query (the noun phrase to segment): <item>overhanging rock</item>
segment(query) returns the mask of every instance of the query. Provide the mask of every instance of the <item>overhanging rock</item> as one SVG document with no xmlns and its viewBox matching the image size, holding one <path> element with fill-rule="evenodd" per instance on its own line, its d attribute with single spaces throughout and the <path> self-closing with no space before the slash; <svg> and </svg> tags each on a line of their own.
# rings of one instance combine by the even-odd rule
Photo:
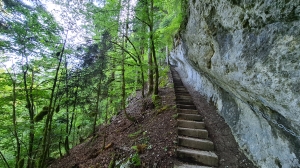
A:
<svg viewBox="0 0 300 168">
<path fill-rule="evenodd" d="M 271 0 L 255 2 L 249 1 L 240 1 L 218 0 L 211 1 L 197 0 L 189 0 L 189 16 L 186 28 L 181 35 L 182 39 L 171 54 L 171 64 L 176 65 L 182 79 L 197 91 L 214 101 L 220 113 L 231 128 L 236 140 L 243 151 L 260 167 L 300 167 L 300 58 L 300 0 L 292 0 L 288 2 Z"/>
</svg>

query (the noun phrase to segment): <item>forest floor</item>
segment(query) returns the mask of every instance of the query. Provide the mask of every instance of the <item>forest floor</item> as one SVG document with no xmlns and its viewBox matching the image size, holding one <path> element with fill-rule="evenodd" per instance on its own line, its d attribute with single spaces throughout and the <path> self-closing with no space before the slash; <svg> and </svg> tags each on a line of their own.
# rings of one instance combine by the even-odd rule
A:
<svg viewBox="0 0 300 168">
<path fill-rule="evenodd" d="M 113 118 L 110 124 L 99 126 L 96 136 L 88 138 L 82 143 L 70 150 L 70 154 L 56 160 L 48 168 L 108 168 L 113 159 L 117 165 L 120 161 L 125 162 L 129 160 L 140 167 L 150 168 L 170 168 L 179 163 L 176 157 L 177 139 L 175 95 L 172 86 L 172 79 L 169 74 L 169 87 L 159 88 L 160 104 L 155 107 L 150 98 L 142 99 L 139 91 L 137 96 L 131 100 L 126 110 L 128 114 L 136 118 L 137 122 L 133 123 L 127 120 L 123 112 Z M 215 144 L 217 154 L 219 157 L 219 167 L 225 168 L 226 167 L 235 168 L 239 167 L 244 168 L 249 168 L 256 167 L 245 156 L 239 149 L 237 144 L 228 126 L 225 122 L 218 114 L 213 104 L 207 102 L 205 98 L 198 94 L 194 93 L 193 96 L 195 103 L 201 115 L 205 116 L 205 123 L 209 132 L 209 137 Z M 142 112 L 142 101 L 147 102 L 146 110 Z M 105 137 L 105 149 L 103 149 L 104 137 Z"/>
</svg>

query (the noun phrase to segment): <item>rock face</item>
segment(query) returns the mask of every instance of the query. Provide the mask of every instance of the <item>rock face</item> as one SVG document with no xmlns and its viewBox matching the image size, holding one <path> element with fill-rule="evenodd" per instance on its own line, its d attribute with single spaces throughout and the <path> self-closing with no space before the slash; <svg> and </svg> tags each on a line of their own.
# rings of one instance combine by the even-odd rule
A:
<svg viewBox="0 0 300 168">
<path fill-rule="evenodd" d="M 176 39 L 176 47 L 171 54 L 171 64 L 175 65 L 183 80 L 209 99 L 215 102 L 220 114 L 226 121 L 231 128 L 236 140 L 241 148 L 252 161 L 260 167 L 300 167 L 300 0 L 267 0 L 263 1 L 247 0 L 190 0 L 188 21 L 185 29 L 181 34 L 181 39 Z"/>
</svg>

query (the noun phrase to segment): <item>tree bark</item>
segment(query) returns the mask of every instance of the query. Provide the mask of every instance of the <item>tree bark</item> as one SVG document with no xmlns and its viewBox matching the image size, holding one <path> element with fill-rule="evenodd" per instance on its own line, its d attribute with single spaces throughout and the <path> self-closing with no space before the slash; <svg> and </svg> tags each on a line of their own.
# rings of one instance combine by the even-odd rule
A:
<svg viewBox="0 0 300 168">
<path fill-rule="evenodd" d="M 66 151 L 66 152 L 69 156 L 69 149 L 70 151 L 69 142 L 69 99 L 70 101 L 69 95 L 69 91 L 68 74 L 68 64 L 66 56 L 65 57 L 65 79 L 66 95 L 67 100 L 66 107 L 66 135 L 64 145 L 64 147 Z"/>
<path fill-rule="evenodd" d="M 153 29 L 154 25 L 154 1 L 152 0 L 150 0 L 150 16 L 148 17 L 152 17 L 149 19 L 150 21 L 149 27 L 150 31 L 150 37 L 151 47 L 154 64 L 155 75 L 154 94 L 154 95 L 158 95 L 159 75 L 157 60 L 156 56 L 156 52 L 154 40 L 154 27 Z"/>
<path fill-rule="evenodd" d="M 97 117 L 98 117 L 99 111 L 99 104 L 100 102 L 101 88 L 102 81 L 101 78 L 98 84 L 97 91 L 96 109 L 94 118 L 93 127 L 93 134 L 95 137 L 96 131 Z"/>
<path fill-rule="evenodd" d="M 15 165 L 17 168 L 18 164 L 18 163 L 20 159 L 21 146 L 20 141 L 18 137 L 17 129 L 16 114 L 16 83 L 14 79 L 12 77 L 13 87 L 13 107 L 12 105 L 13 111 L 12 117 L 13 121 L 13 126 L 14 126 L 13 128 L 14 136 L 16 140 L 17 151 L 16 156 L 16 163 Z"/>
<path fill-rule="evenodd" d="M 149 68 L 148 69 L 148 95 L 151 95 L 153 92 L 153 87 L 154 83 L 153 78 L 153 64 L 152 57 L 153 53 L 152 49 L 152 45 L 150 44 L 148 52 L 148 64 Z"/>
</svg>

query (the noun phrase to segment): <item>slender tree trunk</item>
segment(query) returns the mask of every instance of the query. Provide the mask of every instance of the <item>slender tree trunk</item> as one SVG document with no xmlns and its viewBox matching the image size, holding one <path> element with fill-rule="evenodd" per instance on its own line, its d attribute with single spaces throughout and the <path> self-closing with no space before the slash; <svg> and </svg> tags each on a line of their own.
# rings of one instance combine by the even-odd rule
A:
<svg viewBox="0 0 300 168">
<path fill-rule="evenodd" d="M 109 104 L 108 91 L 109 88 L 107 88 L 107 97 L 106 106 L 105 119 L 105 123 L 107 126 L 108 120 L 108 106 Z M 106 143 L 107 132 L 105 128 L 104 132 L 103 141 L 102 149 L 105 149 Z"/>
<path fill-rule="evenodd" d="M 141 74 L 141 78 L 142 92 L 142 98 L 146 97 L 143 95 L 145 95 L 144 91 L 145 87 L 144 89 L 145 85 L 144 75 L 142 62 L 140 56 L 138 56 L 138 61 L 140 68 Z"/>
<path fill-rule="evenodd" d="M 27 88 L 27 84 L 25 85 L 26 95 L 27 102 L 29 110 L 30 127 L 29 138 L 28 153 L 27 168 L 32 168 L 34 163 L 33 153 L 34 137 L 35 136 L 34 133 L 35 128 L 34 125 L 34 103 L 32 91 L 33 91 L 34 79 L 34 73 L 32 70 L 31 83 L 29 90 L 29 95 L 27 95 L 28 93 Z M 26 83 L 26 81 L 23 82 Z"/>
<path fill-rule="evenodd" d="M 148 95 L 151 95 L 153 92 L 153 87 L 154 83 L 153 78 L 153 68 L 152 53 L 153 55 L 152 50 L 152 45 L 150 44 L 148 52 L 148 67 L 149 65 L 148 74 Z"/>
<path fill-rule="evenodd" d="M 59 148 L 58 146 L 59 149 L 60 157 L 64 156 L 62 154 L 62 143 L 63 139 L 62 136 L 60 136 L 59 143 Z M 63 135 L 63 132 L 62 127 L 60 132 L 62 133 L 60 134 Z"/>
<path fill-rule="evenodd" d="M 29 136 L 28 151 L 27 168 L 31 168 L 33 163 L 33 154 L 34 136 L 34 108 L 33 97 L 32 93 L 34 81 L 34 73 L 32 69 L 31 84 L 29 90 L 28 88 L 28 84 L 27 77 L 29 69 L 28 61 L 28 57 L 26 56 L 25 47 L 23 47 L 23 57 L 25 57 L 25 64 L 22 68 L 23 74 L 23 81 L 25 93 L 26 101 L 27 105 L 26 103 L 27 110 L 28 108 L 30 126 L 29 127 Z"/>
<path fill-rule="evenodd" d="M 42 153 L 39 164 L 38 168 L 44 168 L 46 165 L 46 160 L 49 154 L 50 144 L 50 138 L 53 113 L 54 111 L 53 106 L 55 99 L 54 101 L 54 96 L 58 79 L 58 75 L 60 68 L 62 60 L 62 57 L 63 55 L 66 42 L 67 41 L 65 41 L 61 52 L 59 57 L 59 61 L 57 66 L 53 84 L 51 93 L 49 107 L 49 111 L 47 116 L 45 125 L 44 130 L 44 135 L 42 143 Z"/>
<path fill-rule="evenodd" d="M 149 19 L 150 21 L 149 27 L 150 31 L 150 39 L 151 45 L 150 49 L 152 50 L 152 54 L 154 63 L 155 77 L 154 94 L 154 95 L 158 95 L 159 74 L 157 60 L 156 56 L 156 52 L 154 40 L 154 27 L 153 29 L 154 25 L 154 0 L 150 0 L 150 16 L 148 17 L 152 17 Z"/>
<path fill-rule="evenodd" d="M 70 102 L 69 92 L 68 75 L 68 67 L 67 56 L 65 56 L 65 79 L 66 95 L 67 100 L 66 107 L 66 121 L 67 119 L 66 126 L 66 134 L 65 138 L 64 147 L 66 151 L 67 155 L 69 155 L 69 149 L 70 151 L 69 142 L 69 100 Z"/>
<path fill-rule="evenodd" d="M 159 78 L 159 73 L 157 60 L 156 55 L 154 41 L 153 36 L 151 42 L 152 40 L 152 42 L 153 58 L 154 62 L 155 78 L 154 83 L 155 81 L 154 86 L 154 95 L 158 95 Z"/>
<path fill-rule="evenodd" d="M 124 111 L 126 118 L 132 122 L 136 121 L 135 120 L 135 118 L 134 118 L 129 115 L 128 114 L 126 110 L 126 91 L 125 74 L 125 53 L 123 49 L 122 52 L 122 68 L 121 72 L 122 80 L 122 107 Z M 126 37 L 128 37 L 129 21 L 129 6 L 130 4 L 128 0 L 127 3 L 127 16 L 125 26 L 125 36 L 124 35 L 122 38 L 122 48 L 126 48 L 127 46 L 127 40 L 125 38 L 126 35 Z"/>
<path fill-rule="evenodd" d="M 133 122 L 135 121 L 135 119 L 128 115 L 127 111 L 126 110 L 126 102 L 125 104 L 126 98 L 126 92 L 125 88 L 126 90 L 125 86 L 126 88 L 125 79 L 125 54 L 123 50 L 122 52 L 122 68 L 121 72 L 122 80 L 122 87 L 121 85 L 122 94 L 121 92 L 122 98 L 122 108 L 124 111 L 124 113 L 127 119 Z"/>
<path fill-rule="evenodd" d="M 168 54 L 169 50 L 168 52 L 168 46 L 166 44 L 166 62 L 168 67 L 170 65 L 169 58 L 169 52 Z"/>
<path fill-rule="evenodd" d="M 100 78 L 99 84 L 98 82 L 97 93 L 96 108 L 94 120 L 93 127 L 93 134 L 95 137 L 96 133 L 96 127 L 98 115 L 100 111 L 99 108 L 100 99 L 101 91 L 102 80 Z"/>
<path fill-rule="evenodd" d="M 0 154 L 3 161 L 4 161 L 7 168 L 11 168 L 10 167 L 6 159 L 1 151 L 0 150 Z"/>
<path fill-rule="evenodd" d="M 77 84 L 75 94 L 75 98 L 73 106 L 72 114 L 70 122 L 70 126 L 68 134 L 68 136 L 70 136 L 74 121 L 75 115 L 76 106 L 78 97 L 78 86 Z"/>
<path fill-rule="evenodd" d="M 16 140 L 17 151 L 16 152 L 16 162 L 15 167 L 17 167 L 20 159 L 21 147 L 20 141 L 18 135 L 17 130 L 16 113 L 16 83 L 14 79 L 12 79 L 13 87 L 13 107 L 12 105 L 13 111 L 12 117 L 13 121 L 13 128 L 14 136 Z"/>
</svg>

